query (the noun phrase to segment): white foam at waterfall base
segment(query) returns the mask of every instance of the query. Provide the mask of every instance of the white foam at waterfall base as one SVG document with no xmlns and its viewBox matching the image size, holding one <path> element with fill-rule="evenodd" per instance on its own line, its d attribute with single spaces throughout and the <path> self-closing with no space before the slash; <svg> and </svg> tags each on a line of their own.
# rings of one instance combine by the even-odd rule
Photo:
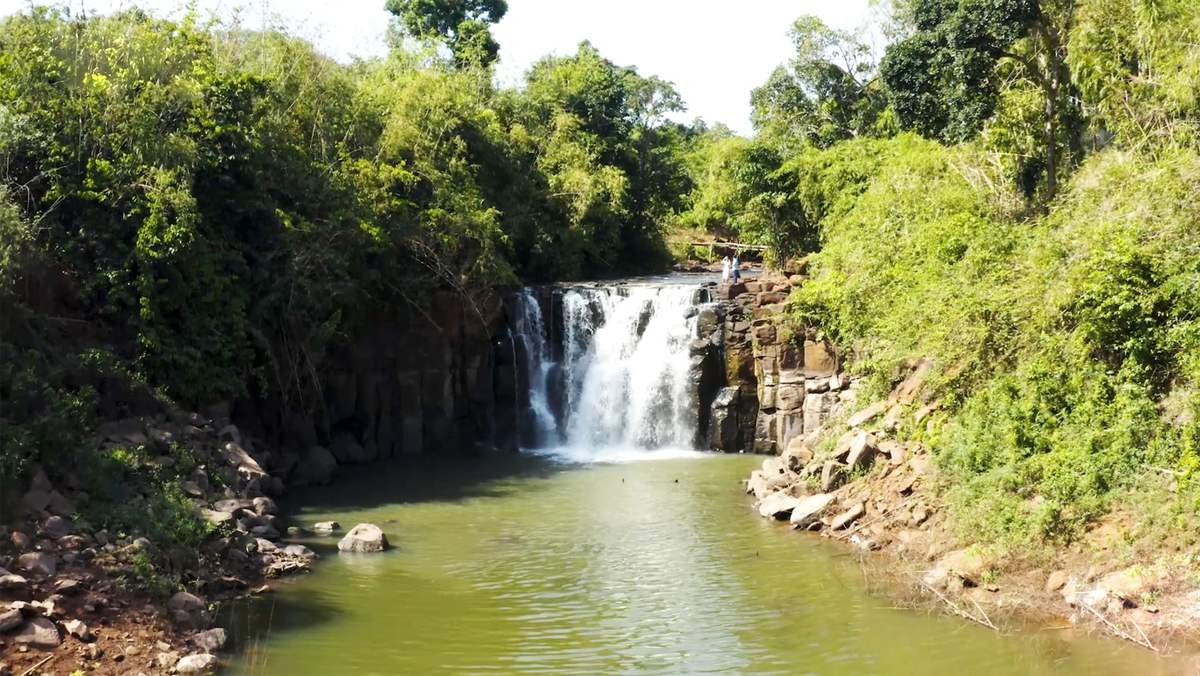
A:
<svg viewBox="0 0 1200 676">
<path fill-rule="evenodd" d="M 695 286 L 623 286 L 619 287 L 566 289 L 562 291 L 563 335 L 561 374 L 564 398 L 561 418 L 556 420 L 558 435 L 566 442 L 527 450 L 574 462 L 622 462 L 703 455 L 693 447 L 698 416 L 694 390 L 690 382 L 691 357 L 688 348 L 696 333 Z M 530 365 L 530 372 L 545 373 L 549 367 Z M 524 320 L 525 325 L 541 324 L 540 318 Z"/>
</svg>

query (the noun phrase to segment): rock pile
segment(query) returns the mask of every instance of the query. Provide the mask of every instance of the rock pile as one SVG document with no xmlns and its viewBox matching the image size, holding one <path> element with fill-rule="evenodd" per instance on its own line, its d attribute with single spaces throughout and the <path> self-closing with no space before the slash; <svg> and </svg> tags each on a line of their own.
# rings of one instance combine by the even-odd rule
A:
<svg viewBox="0 0 1200 676">
<path fill-rule="evenodd" d="M 136 455 L 147 471 L 179 476 L 179 486 L 198 516 L 213 527 L 212 534 L 197 552 L 158 551 L 155 544 L 136 533 L 111 533 L 78 517 L 89 512 L 93 498 L 83 489 L 84 483 L 71 476 L 56 486 L 43 471 L 37 471 L 21 501 L 24 518 L 0 529 L 0 654 L 6 645 L 24 650 L 73 650 L 82 668 L 115 659 L 135 673 L 208 673 L 217 667 L 217 653 L 225 646 L 225 630 L 211 628 L 213 603 L 244 592 L 263 579 L 306 571 L 317 556 L 304 545 L 279 542 L 287 529 L 274 498 L 283 493 L 283 482 L 271 472 L 276 468 L 273 456 L 222 417 L 208 418 L 192 413 L 173 412 L 169 415 L 112 422 L 100 427 L 98 444 L 115 448 L 142 447 Z M 165 607 L 150 606 L 132 613 L 138 602 L 122 578 L 133 578 L 144 559 L 173 567 L 195 583 L 171 596 Z M 117 628 L 137 628 L 148 642 L 161 641 L 155 652 L 134 642 Z M 187 458 L 190 464 L 180 471 L 178 458 Z M 171 645 L 170 641 L 187 642 L 191 647 Z M 138 621 L 142 612 L 150 621 Z"/>
<path fill-rule="evenodd" d="M 805 436 L 793 435 L 780 455 L 764 459 L 761 469 L 753 471 L 745 490 L 757 498 L 756 507 L 761 515 L 789 521 L 796 529 L 818 531 L 854 542 L 867 549 L 876 549 L 904 537 L 907 530 L 927 527 L 932 513 L 931 505 L 913 490 L 928 480 L 930 462 L 922 444 L 902 442 L 893 437 L 898 425 L 917 410 L 929 407 L 929 402 L 918 400 L 930 367 L 923 362 L 913 367 L 912 374 L 883 402 L 868 406 L 849 416 L 831 450 L 819 456 L 814 450 L 822 440 L 838 433 L 828 418 Z M 840 379 L 837 374 L 818 378 Z M 865 477 L 865 481 L 850 481 L 855 477 Z"/>
</svg>

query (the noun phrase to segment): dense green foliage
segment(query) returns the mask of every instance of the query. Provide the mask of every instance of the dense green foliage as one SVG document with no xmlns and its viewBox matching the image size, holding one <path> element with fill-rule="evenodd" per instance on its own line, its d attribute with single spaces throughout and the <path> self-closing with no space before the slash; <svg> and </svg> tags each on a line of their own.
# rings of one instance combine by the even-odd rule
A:
<svg viewBox="0 0 1200 676">
<path fill-rule="evenodd" d="M 1200 176 L 1194 48 L 1183 36 L 1200 25 L 1200 9 L 1190 3 L 1147 0 L 1015 3 L 998 0 L 916 1 L 907 37 L 890 46 L 882 64 L 892 106 L 901 124 L 932 138 L 910 134 L 825 143 L 801 142 L 781 156 L 775 173 L 791 190 L 773 204 L 803 215 L 805 234 L 785 235 L 775 226 L 764 240 L 811 241 L 813 278 L 793 296 L 793 321 L 820 330 L 859 356 L 854 367 L 886 391 L 913 357 L 932 357 L 939 368 L 934 383 L 941 408 L 930 423 L 901 431 L 927 442 L 943 472 L 944 488 L 961 531 L 973 539 L 1022 547 L 1048 539 L 1069 540 L 1123 501 L 1149 502 L 1181 524 L 1194 521 L 1200 397 L 1200 226 L 1195 202 Z M 1055 149 L 1071 160 L 1058 166 L 1059 189 L 1046 174 Z M 761 136 L 746 144 L 788 146 Z M 1053 63 L 1045 40 L 1060 40 Z M 730 167 L 724 175 L 736 176 L 746 168 Z M 781 257 L 806 247 L 776 250 Z"/>
<path fill-rule="evenodd" d="M 251 394 L 278 398 L 295 409 L 311 408 L 327 348 L 376 314 L 404 305 L 421 305 L 428 289 L 445 286 L 462 292 L 509 283 L 657 270 L 669 263 L 661 228 L 690 186 L 680 150 L 690 132 L 663 117 L 682 106 L 670 84 L 609 62 L 590 46 L 536 63 L 522 87 L 497 89 L 485 59 L 462 59 L 463 23 L 494 21 L 504 14 L 504 3 L 393 3 L 389 5 L 412 30 L 449 34 L 453 55 L 395 49 L 387 58 L 343 66 L 288 36 L 160 20 L 135 10 L 105 17 L 71 18 L 51 9 L 33 9 L 0 21 L 0 423 L 0 484 L 37 463 L 52 468 L 59 452 L 69 465 L 105 397 L 82 364 L 84 351 L 102 344 L 134 381 L 191 406 Z"/>
<path fill-rule="evenodd" d="M 862 36 L 803 17 L 791 27 L 796 54 L 751 95 L 757 135 L 745 139 L 722 127 L 682 126 L 666 119 L 684 106 L 670 84 L 607 61 L 591 45 L 537 62 L 517 89 L 496 87 L 490 68 L 498 48 L 488 28 L 507 11 L 504 1 L 390 1 L 399 32 L 429 49 L 414 53 L 400 42 L 386 59 L 340 65 L 287 36 L 160 21 L 136 11 L 84 20 L 36 9 L 0 22 L 0 489 L 34 465 L 66 473 L 114 387 L 197 403 L 268 392 L 299 408 L 309 407 L 324 353 L 378 310 L 421 302 L 434 285 L 458 289 L 654 269 L 667 263 L 663 223 L 769 246 L 775 261 L 811 253 L 812 278 L 793 298 L 792 321 L 819 330 L 858 356 L 854 368 L 886 388 L 915 356 L 935 360 L 940 410 L 926 427 L 903 430 L 934 449 L 958 523 L 976 538 L 1012 544 L 1076 536 L 1122 497 L 1175 478 L 1177 516 L 1194 515 L 1192 479 L 1200 464 L 1200 238 L 1194 195 L 1200 194 L 1199 6 L 1188 0 L 898 0 L 888 50 L 877 55 Z M 162 500 L 139 505 L 171 542 L 190 543 L 201 535 L 180 512 L 173 478 L 148 473 L 135 448 L 93 460 L 95 475 L 158 481 Z M 131 523 L 135 513 L 116 510 L 105 519 Z"/>
</svg>

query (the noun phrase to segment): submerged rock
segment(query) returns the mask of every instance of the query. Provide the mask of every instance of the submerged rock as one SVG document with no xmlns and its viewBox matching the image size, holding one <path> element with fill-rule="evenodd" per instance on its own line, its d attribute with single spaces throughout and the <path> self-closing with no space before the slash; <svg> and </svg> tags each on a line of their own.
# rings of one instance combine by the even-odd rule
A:
<svg viewBox="0 0 1200 676">
<path fill-rule="evenodd" d="M 335 521 L 316 522 L 312 528 L 314 533 L 322 535 L 328 535 L 341 530 L 341 525 Z"/>
<path fill-rule="evenodd" d="M 373 553 L 385 551 L 389 546 L 388 540 L 382 530 L 374 524 L 357 524 L 338 544 L 338 551 L 356 553 Z"/>
</svg>

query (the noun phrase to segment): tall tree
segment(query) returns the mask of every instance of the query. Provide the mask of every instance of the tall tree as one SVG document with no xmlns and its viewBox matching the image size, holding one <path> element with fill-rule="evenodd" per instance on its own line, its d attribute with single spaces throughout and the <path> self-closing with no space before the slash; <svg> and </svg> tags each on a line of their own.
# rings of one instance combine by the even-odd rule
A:
<svg viewBox="0 0 1200 676">
<path fill-rule="evenodd" d="M 890 46 L 881 64 L 881 73 L 888 86 L 901 124 L 925 135 L 954 143 L 974 136 L 995 110 L 1005 78 L 1011 75 L 1036 85 L 1043 97 L 1043 138 L 1047 200 L 1055 196 L 1064 145 L 1071 145 L 1078 116 L 1067 56 L 1067 37 L 1072 27 L 1075 0 L 914 0 L 911 5 L 912 35 Z"/>
<path fill-rule="evenodd" d="M 477 65 L 489 65 L 497 59 L 500 47 L 491 34 L 489 26 L 501 20 L 508 10 L 506 0 L 387 0 L 385 8 L 395 16 L 406 33 L 416 38 L 440 40 L 448 46 L 458 66 Z"/>
<path fill-rule="evenodd" d="M 765 84 L 752 92 L 752 114 L 756 128 L 767 135 L 826 146 L 838 141 L 872 133 L 877 127 L 887 102 L 883 90 L 876 83 L 876 64 L 870 47 L 860 34 L 831 28 L 814 16 L 802 16 L 794 22 L 790 34 L 796 53 L 787 65 L 778 67 Z"/>
</svg>

